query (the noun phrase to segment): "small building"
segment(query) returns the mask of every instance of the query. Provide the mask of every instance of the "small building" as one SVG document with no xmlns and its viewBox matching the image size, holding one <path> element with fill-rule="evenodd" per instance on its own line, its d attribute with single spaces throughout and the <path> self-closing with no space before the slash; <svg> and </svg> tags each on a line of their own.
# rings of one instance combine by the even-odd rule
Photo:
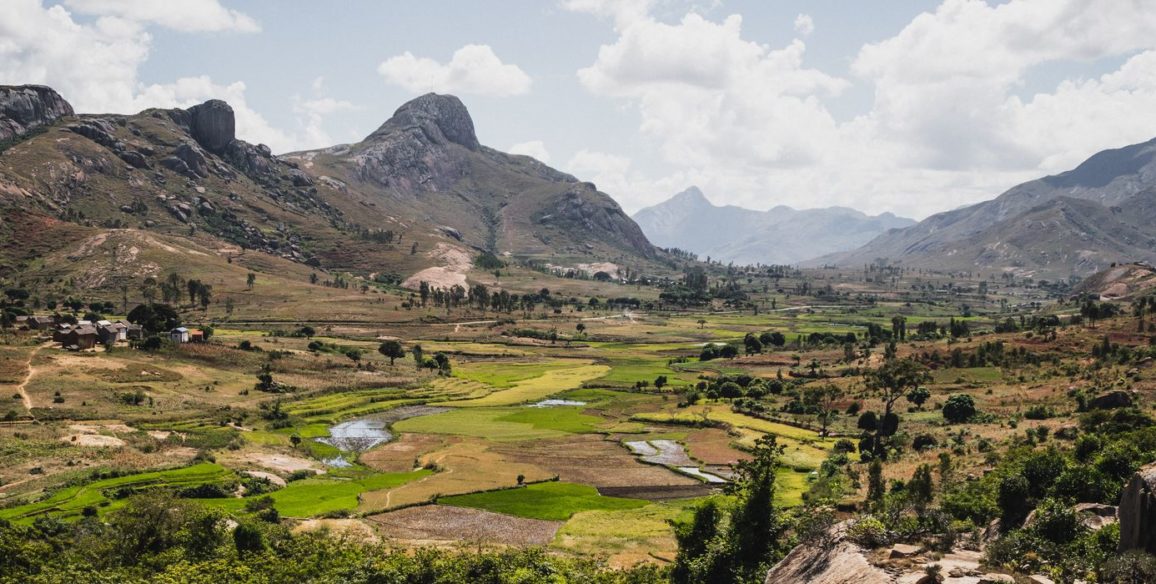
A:
<svg viewBox="0 0 1156 584">
<path fill-rule="evenodd" d="M 64 342 L 65 336 L 75 328 L 73 325 L 66 323 L 61 323 L 54 328 L 53 334 L 52 338 L 53 342 L 62 343 Z"/>
<path fill-rule="evenodd" d="M 127 339 L 127 326 L 118 322 L 114 322 L 98 327 L 99 338 L 101 343 L 107 346 L 113 345 L 119 341 L 123 341 Z"/>
<path fill-rule="evenodd" d="M 129 340 L 140 340 L 144 338 L 144 331 L 142 325 L 129 323 L 126 327 L 126 338 Z"/>
<path fill-rule="evenodd" d="M 76 326 L 63 336 L 62 344 L 65 349 L 76 351 L 93 349 L 98 341 L 98 332 L 96 328 L 90 325 Z"/>
<path fill-rule="evenodd" d="M 204 332 L 200 329 L 189 329 L 189 342 L 201 343 L 205 341 Z"/>
<path fill-rule="evenodd" d="M 56 324 L 56 320 L 54 316 L 30 316 L 27 320 L 28 327 L 33 330 L 45 330 L 51 328 Z"/>
<path fill-rule="evenodd" d="M 171 330 L 169 335 L 172 342 L 179 343 L 188 343 L 190 339 L 189 330 L 185 327 L 178 327 Z"/>
</svg>

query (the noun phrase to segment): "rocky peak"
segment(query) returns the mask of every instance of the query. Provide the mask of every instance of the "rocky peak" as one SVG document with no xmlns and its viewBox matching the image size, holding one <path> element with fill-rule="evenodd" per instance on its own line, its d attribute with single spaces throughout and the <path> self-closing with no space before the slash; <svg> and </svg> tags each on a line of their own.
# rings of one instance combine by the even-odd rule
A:
<svg viewBox="0 0 1156 584">
<path fill-rule="evenodd" d="M 235 118 L 233 110 L 225 101 L 213 99 L 201 104 L 188 108 L 190 133 L 201 146 L 210 152 L 221 155 L 235 138 Z"/>
<path fill-rule="evenodd" d="M 394 133 L 419 128 L 433 143 L 442 144 L 449 142 L 458 144 L 472 150 L 477 150 L 480 146 L 475 133 L 474 125 L 468 111 L 460 99 L 454 96 L 427 93 L 404 104 L 396 110 L 392 117 L 368 137 L 366 141 L 374 141 Z"/>
<path fill-rule="evenodd" d="M 38 127 L 50 124 L 61 117 L 74 115 L 73 107 L 54 90 L 46 86 L 30 85 L 21 86 L 0 86 L 0 142 L 17 138 Z"/>
<path fill-rule="evenodd" d="M 705 196 L 697 186 L 692 186 L 673 196 L 669 202 L 675 202 L 689 206 L 714 206 Z"/>
</svg>

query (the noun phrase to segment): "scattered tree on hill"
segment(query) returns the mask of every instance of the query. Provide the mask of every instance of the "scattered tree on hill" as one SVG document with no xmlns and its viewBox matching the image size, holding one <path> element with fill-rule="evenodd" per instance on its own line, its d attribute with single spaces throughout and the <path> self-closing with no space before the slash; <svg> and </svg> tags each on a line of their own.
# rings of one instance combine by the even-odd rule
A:
<svg viewBox="0 0 1156 584">
<path fill-rule="evenodd" d="M 747 333 L 744 338 L 745 351 L 747 355 L 752 355 L 761 353 L 763 349 L 763 345 L 757 336 L 752 333 Z"/>
<path fill-rule="evenodd" d="M 843 390 L 837 386 L 828 383 L 817 387 L 809 387 L 804 389 L 803 400 L 810 410 L 816 411 L 821 425 L 821 436 L 825 437 L 828 433 L 828 427 L 831 416 L 838 411 L 835 406 L 836 402 L 844 396 Z"/>
<path fill-rule="evenodd" d="M 423 348 L 420 344 L 416 344 L 411 348 L 411 352 L 415 361 L 417 369 L 421 369 L 424 364 Z"/>
<path fill-rule="evenodd" d="M 247 289 L 252 290 L 254 287 L 256 280 L 256 274 L 253 272 L 249 272 L 246 279 Z"/>
<path fill-rule="evenodd" d="M 378 352 L 390 360 L 390 365 L 393 367 L 395 359 L 405 357 L 405 351 L 402 343 L 396 340 L 388 340 L 381 343 L 378 348 Z M 415 359 L 420 349 L 420 345 L 415 345 Z"/>
<path fill-rule="evenodd" d="M 970 395 L 964 394 L 951 395 L 943 407 L 943 415 L 946 420 L 951 423 L 962 423 L 971 419 L 977 412 L 974 400 Z"/>
</svg>

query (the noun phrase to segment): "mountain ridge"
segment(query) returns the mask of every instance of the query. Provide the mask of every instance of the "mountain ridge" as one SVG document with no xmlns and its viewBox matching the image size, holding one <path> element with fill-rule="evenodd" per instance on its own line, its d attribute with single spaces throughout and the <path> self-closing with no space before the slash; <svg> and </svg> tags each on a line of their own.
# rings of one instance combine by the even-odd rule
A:
<svg viewBox="0 0 1156 584">
<path fill-rule="evenodd" d="M 1145 142 L 1098 152 L 1071 170 L 1017 185 L 991 200 L 933 215 L 906 229 L 885 233 L 858 249 L 819 258 L 808 264 L 860 265 L 882 260 L 912 267 L 960 270 L 995 269 L 1048 277 L 1088 276 L 1113 263 L 1156 260 L 1156 229 L 1152 228 L 1154 193 L 1156 189 L 1156 138 Z M 1023 237 L 1023 231 L 1032 227 L 1045 209 L 1053 209 L 1051 229 L 1035 240 Z M 1054 215 L 1060 207 L 1070 212 L 1066 215 Z"/>
<path fill-rule="evenodd" d="M 891 213 L 869 216 L 859 211 L 845 207 L 797 210 L 781 204 L 766 211 L 758 211 L 732 205 L 715 206 L 699 188 L 691 186 L 662 203 L 638 211 L 632 216 L 653 243 L 665 247 L 675 247 L 718 260 L 749 264 L 793 264 L 835 251 L 851 249 L 866 242 L 883 230 L 915 224 L 913 220 L 897 217 Z"/>
<path fill-rule="evenodd" d="M 0 115 L 17 134 L 0 148 L 0 207 L 99 229 L 137 229 L 189 240 L 191 244 L 221 251 L 221 260 L 248 252 L 264 253 L 315 268 L 366 275 L 394 273 L 398 282 L 432 267 L 455 266 L 455 282 L 465 283 L 475 255 L 483 251 L 562 266 L 609 261 L 635 273 L 663 269 L 667 261 L 615 201 L 592 185 L 527 157 L 506 154 L 479 144 L 466 106 L 457 97 L 428 94 L 402 104 L 392 116 L 358 143 L 274 156 L 268 147 L 236 139 L 234 110 L 224 101 L 213 100 L 184 109 L 151 109 L 135 114 L 76 114 L 62 97 L 46 87 L 29 107 L 24 87 L 0 87 L 0 108 L 9 101 L 36 115 L 24 122 Z M 19 238 L 36 237 L 13 223 L 6 233 L 0 220 L 0 237 L 11 247 Z M 10 272 L 29 265 L 28 257 L 5 267 Z"/>
</svg>

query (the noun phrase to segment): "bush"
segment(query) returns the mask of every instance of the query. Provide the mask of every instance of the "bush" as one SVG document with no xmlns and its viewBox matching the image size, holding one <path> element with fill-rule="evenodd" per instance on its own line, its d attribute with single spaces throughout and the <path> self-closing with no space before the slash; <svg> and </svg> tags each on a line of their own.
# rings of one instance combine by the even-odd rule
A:
<svg viewBox="0 0 1156 584">
<path fill-rule="evenodd" d="M 929 434 L 920 434 L 914 438 L 912 447 L 916 450 L 920 451 L 938 446 L 938 440 L 933 436 Z"/>
<path fill-rule="evenodd" d="M 1001 519 L 1005 528 L 1020 525 L 1032 509 L 1028 499 L 1031 486 L 1028 481 L 1023 475 L 1016 474 L 1004 478 L 999 485 L 997 504 L 1001 513 Z"/>
<path fill-rule="evenodd" d="M 877 548 L 888 544 L 890 539 L 886 526 L 878 519 L 870 515 L 866 515 L 853 523 L 848 532 L 848 538 L 867 548 Z"/>
<path fill-rule="evenodd" d="M 967 421 L 974 417 L 977 412 L 974 400 L 970 395 L 962 394 L 957 394 L 949 397 L 942 410 L 944 418 L 950 423 L 962 423 Z"/>
</svg>

